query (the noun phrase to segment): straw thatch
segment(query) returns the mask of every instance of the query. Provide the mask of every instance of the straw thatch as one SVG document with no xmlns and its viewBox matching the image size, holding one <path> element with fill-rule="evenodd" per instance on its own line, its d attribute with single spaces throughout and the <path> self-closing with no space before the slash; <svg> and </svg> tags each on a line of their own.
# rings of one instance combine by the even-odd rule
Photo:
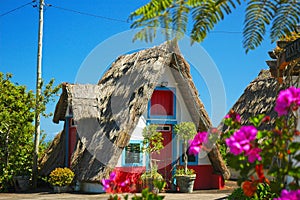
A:
<svg viewBox="0 0 300 200">
<path fill-rule="evenodd" d="M 74 121 L 77 125 L 77 131 L 80 139 L 77 144 L 75 151 L 72 158 L 72 167 L 77 175 L 77 179 L 83 181 L 98 181 L 109 173 L 109 171 L 115 167 L 124 147 L 128 144 L 132 133 L 141 115 L 146 111 L 148 102 L 151 97 L 153 92 L 166 68 L 170 69 L 177 83 L 194 123 L 198 125 L 199 130 L 203 131 L 211 127 L 211 122 L 200 99 L 197 91 L 190 74 L 190 67 L 180 53 L 176 43 L 167 42 L 159 46 L 137 52 L 132 54 L 121 56 L 115 61 L 101 79 L 97 85 L 83 85 L 63 84 L 63 92 L 55 110 L 53 121 L 57 123 L 61 120 L 64 120 L 68 106 L 72 108 Z M 229 178 L 229 173 L 216 147 L 208 154 L 216 173 L 222 174 L 225 179 Z"/>
<path fill-rule="evenodd" d="M 52 170 L 53 170 L 57 167 L 64 167 L 65 165 L 65 135 L 64 130 L 56 135 L 54 139 L 46 151 L 39 160 L 39 175 L 42 176 L 48 176 Z"/>
<path fill-rule="evenodd" d="M 263 123 L 260 128 L 264 129 L 266 128 L 270 128 L 274 127 L 275 123 L 275 117 L 277 117 L 277 113 L 274 110 L 276 99 L 280 90 L 285 86 L 280 84 L 279 84 L 277 80 L 271 76 L 270 70 L 263 70 L 259 73 L 258 77 L 253 80 L 246 88 L 244 92 L 231 109 L 236 112 L 241 116 L 241 124 L 246 125 L 250 123 L 249 120 L 251 117 L 256 116 L 260 114 L 263 114 L 271 117 L 271 121 L 268 123 Z"/>
</svg>

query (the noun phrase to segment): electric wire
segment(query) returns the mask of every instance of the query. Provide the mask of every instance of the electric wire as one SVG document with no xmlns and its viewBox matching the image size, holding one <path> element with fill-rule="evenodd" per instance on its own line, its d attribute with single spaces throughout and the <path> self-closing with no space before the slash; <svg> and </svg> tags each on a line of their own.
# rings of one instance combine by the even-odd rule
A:
<svg viewBox="0 0 300 200">
<path fill-rule="evenodd" d="M 85 12 L 75 10 L 67 8 L 59 7 L 60 6 L 55 6 L 51 4 L 47 4 L 48 7 L 51 7 L 62 10 L 75 13 L 79 14 L 93 17 L 98 18 L 105 19 L 107 20 L 121 22 L 126 23 L 128 24 L 129 22 L 125 20 L 114 18 L 102 16 L 98 15 Z"/>
<path fill-rule="evenodd" d="M 2 17 L 15 11 L 25 7 L 28 5 L 29 5 L 35 2 L 35 0 L 34 0 L 32 1 L 31 1 L 28 3 L 22 5 L 13 9 L 1 14 L 0 13 L 0 17 Z"/>
<path fill-rule="evenodd" d="M 129 21 L 120 19 L 103 16 L 90 13 L 76 10 L 63 7 L 57 6 L 51 4 L 47 4 L 44 6 L 50 7 L 61 10 L 78 14 L 92 17 L 99 18 L 111 21 L 121 22 L 123 23 L 130 24 L 130 22 Z M 36 2 L 36 0 L 32 0 L 32 1 L 20 6 L 8 11 L 4 13 L 0 14 L 0 17 L 2 17 L 8 14 L 25 7 L 28 5 L 32 4 L 32 3 Z M 210 31 L 210 33 L 219 34 L 240 34 L 243 32 L 239 31 L 224 31 L 220 30 L 222 31 Z"/>
<path fill-rule="evenodd" d="M 90 13 L 67 8 L 53 5 L 52 4 L 48 4 L 45 6 L 51 7 L 62 10 L 79 14 L 88 16 L 93 17 L 104 19 L 112 21 L 122 22 L 123 23 L 130 24 L 130 22 L 125 20 L 115 18 L 107 17 Z M 224 31 L 220 30 L 222 31 L 210 31 L 210 33 L 214 33 L 227 34 L 240 34 L 243 32 L 239 31 Z"/>
<path fill-rule="evenodd" d="M 125 20 L 114 18 L 107 17 L 94 14 L 86 12 L 84 12 L 72 9 L 56 6 L 52 5 L 53 4 L 49 4 L 46 6 L 51 7 L 62 10 L 79 14 L 93 17 L 105 19 L 107 20 L 121 22 L 129 24 L 130 22 Z M 227 34 L 240 34 L 243 32 L 239 31 L 210 31 L 210 33 L 214 33 Z"/>
</svg>

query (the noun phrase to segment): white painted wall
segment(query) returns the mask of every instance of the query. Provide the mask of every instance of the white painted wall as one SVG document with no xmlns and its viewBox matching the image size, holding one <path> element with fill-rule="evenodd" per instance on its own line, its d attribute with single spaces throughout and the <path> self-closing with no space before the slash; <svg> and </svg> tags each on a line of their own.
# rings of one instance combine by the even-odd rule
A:
<svg viewBox="0 0 300 200">
<path fill-rule="evenodd" d="M 176 117 L 175 121 L 178 123 L 186 121 L 192 121 L 191 115 L 188 111 L 187 106 L 184 101 L 182 96 L 177 85 L 178 85 L 176 81 L 173 76 L 170 68 L 167 68 L 158 83 L 159 83 L 158 87 L 159 87 L 161 82 L 168 82 L 168 86 L 166 87 L 175 88 L 176 92 Z M 198 156 L 198 164 L 201 165 L 209 165 L 211 164 L 210 160 L 209 160 L 206 152 L 201 152 Z M 180 153 L 180 141 L 177 139 L 176 143 L 177 145 L 176 157 L 179 157 Z M 147 120 L 147 114 L 145 111 L 144 116 Z M 171 121 L 170 119 L 167 120 Z"/>
<path fill-rule="evenodd" d="M 144 117 L 145 116 L 141 116 L 139 119 L 138 123 L 133 132 L 132 133 L 130 140 L 131 141 L 142 141 L 143 139 L 142 132 L 144 128 L 146 125 L 146 121 Z M 122 160 L 123 152 L 119 159 L 116 167 L 122 167 Z M 147 165 L 146 164 L 146 157 L 147 156 L 143 155 L 143 166 Z M 122 150 L 125 151 L 125 150 L 126 149 Z"/>
<path fill-rule="evenodd" d="M 192 119 L 188 111 L 187 106 L 185 103 L 177 85 L 176 81 L 173 76 L 170 69 L 168 68 L 167 68 L 159 81 L 157 86 L 160 87 L 160 83 L 163 82 L 168 82 L 168 83 L 167 87 L 171 88 L 175 88 L 176 92 L 176 119 L 173 119 L 175 121 L 178 123 L 186 121 L 192 121 Z M 147 114 L 147 109 L 140 118 L 137 126 L 134 130 L 131 137 L 131 140 L 138 140 L 142 141 L 143 140 L 142 133 L 143 128 L 146 126 L 146 120 L 148 119 Z M 211 164 L 206 153 L 205 152 L 201 152 L 198 156 L 198 164 L 201 165 L 209 165 Z M 180 141 L 177 139 L 175 143 L 177 144 L 177 153 L 176 151 L 177 156 L 176 157 L 178 158 L 180 154 Z M 121 156 L 118 161 L 117 167 L 122 167 L 122 156 Z M 147 165 L 146 164 L 146 157 L 147 156 L 143 155 L 143 166 Z M 159 120 L 166 121 L 164 120 L 172 121 L 172 119 L 171 119 L 164 118 L 166 119 L 161 119 Z"/>
<path fill-rule="evenodd" d="M 177 83 L 172 74 L 170 69 L 168 67 L 158 83 L 164 82 L 166 81 L 168 82 L 168 86 L 167 87 L 175 88 L 176 90 L 176 119 L 178 123 L 185 121 L 192 121 L 192 119 L 188 111 L 178 87 L 177 88 Z M 160 86 L 159 84 L 158 86 Z"/>
</svg>

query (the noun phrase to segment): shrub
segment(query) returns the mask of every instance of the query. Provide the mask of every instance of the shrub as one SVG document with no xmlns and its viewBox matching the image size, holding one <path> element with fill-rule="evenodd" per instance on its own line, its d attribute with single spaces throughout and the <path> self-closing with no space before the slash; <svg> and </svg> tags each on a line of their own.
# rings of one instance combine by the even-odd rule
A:
<svg viewBox="0 0 300 200">
<path fill-rule="evenodd" d="M 66 167 L 64 168 L 57 168 L 55 169 L 50 173 L 48 182 L 52 185 L 55 186 L 66 186 L 71 184 L 75 175 L 73 171 L 70 169 Z"/>
</svg>

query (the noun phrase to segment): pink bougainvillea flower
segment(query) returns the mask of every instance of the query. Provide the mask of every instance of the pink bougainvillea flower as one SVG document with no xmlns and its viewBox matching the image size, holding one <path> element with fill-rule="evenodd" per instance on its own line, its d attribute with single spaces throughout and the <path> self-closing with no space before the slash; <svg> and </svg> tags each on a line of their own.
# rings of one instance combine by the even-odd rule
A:
<svg viewBox="0 0 300 200">
<path fill-rule="evenodd" d="M 285 189 L 284 188 L 281 192 L 281 196 L 278 198 L 274 198 L 274 200 L 299 200 L 300 198 L 300 189 L 296 190 L 289 191 Z"/>
<path fill-rule="evenodd" d="M 226 145 L 230 148 L 230 152 L 235 155 L 238 155 L 242 153 L 243 152 L 243 148 L 239 141 L 237 141 L 235 137 L 231 136 L 231 137 L 226 139 L 225 142 L 226 140 Z M 250 146 L 249 147 L 250 149 Z"/>
<path fill-rule="evenodd" d="M 250 141 L 252 141 L 256 139 L 257 131 L 257 129 L 253 126 L 249 125 L 251 126 L 242 126 L 239 131 L 241 133 L 238 133 L 239 136 L 246 137 L 244 138 Z"/>
<path fill-rule="evenodd" d="M 228 113 L 225 117 L 225 119 L 229 119 L 230 118 L 234 121 L 240 123 L 241 122 L 241 118 L 240 115 L 233 110 L 230 110 L 229 115 Z"/>
<path fill-rule="evenodd" d="M 189 148 L 189 152 L 187 152 L 191 155 L 196 155 L 200 152 L 201 148 L 201 146 L 190 146 Z"/>
<path fill-rule="evenodd" d="M 194 139 L 189 141 L 189 146 L 190 144 L 189 150 L 189 154 L 196 155 L 200 152 L 202 145 L 202 144 L 207 142 L 208 138 L 208 133 L 206 132 L 199 132 L 195 135 Z"/>
<path fill-rule="evenodd" d="M 255 140 L 257 133 L 257 129 L 253 126 L 242 126 L 239 130 L 235 132 L 232 136 L 226 139 L 226 143 L 229 148 L 230 148 L 230 152 L 235 155 L 238 155 L 242 153 L 243 152 L 247 152 L 250 150 L 251 146 L 250 142 L 254 140 Z"/>
<path fill-rule="evenodd" d="M 261 152 L 261 149 L 259 148 L 252 148 L 244 154 L 247 156 L 248 156 L 248 161 L 251 163 L 255 162 L 256 160 L 261 161 L 262 158 L 261 157 L 259 153 Z"/>
<path fill-rule="evenodd" d="M 276 105 L 274 109 L 278 114 L 279 116 L 286 115 L 291 107 L 293 111 L 294 110 L 297 110 L 300 105 L 300 88 L 291 87 L 287 89 L 280 91 L 280 92 L 276 101 Z"/>
<path fill-rule="evenodd" d="M 102 182 L 103 188 L 105 191 L 109 189 L 110 187 L 110 183 L 112 182 L 108 179 L 102 179 Z"/>
<path fill-rule="evenodd" d="M 114 172 L 111 172 L 109 180 L 110 179 L 111 181 L 115 180 L 116 176 L 116 172 L 112 171 Z"/>
<path fill-rule="evenodd" d="M 207 132 L 198 132 L 195 136 L 192 143 L 194 145 L 199 145 L 203 143 L 207 142 L 208 136 L 207 138 L 208 134 Z"/>
<path fill-rule="evenodd" d="M 126 180 L 119 185 L 122 187 L 123 187 L 127 186 L 130 182 L 127 178 Z"/>
</svg>

